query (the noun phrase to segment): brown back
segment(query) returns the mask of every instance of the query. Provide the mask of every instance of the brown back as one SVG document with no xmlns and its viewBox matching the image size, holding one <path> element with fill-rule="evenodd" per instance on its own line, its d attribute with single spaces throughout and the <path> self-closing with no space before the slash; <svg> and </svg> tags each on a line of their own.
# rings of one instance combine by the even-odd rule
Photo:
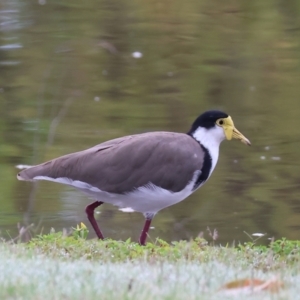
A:
<svg viewBox="0 0 300 300">
<path fill-rule="evenodd" d="M 195 170 L 201 170 L 204 158 L 204 154 L 199 144 L 191 137 L 185 134 L 180 133 L 162 132 L 150 132 L 152 133 L 139 134 L 116 139 L 102 143 L 89 149 L 60 157 L 47 162 L 22 171 L 18 174 L 25 180 L 30 180 L 37 176 L 45 176 L 53 178 L 66 177 L 75 180 L 85 182 L 104 191 L 121 194 L 128 192 L 150 183 L 168 190 L 175 192 L 182 190 L 189 182 L 192 178 Z"/>
</svg>

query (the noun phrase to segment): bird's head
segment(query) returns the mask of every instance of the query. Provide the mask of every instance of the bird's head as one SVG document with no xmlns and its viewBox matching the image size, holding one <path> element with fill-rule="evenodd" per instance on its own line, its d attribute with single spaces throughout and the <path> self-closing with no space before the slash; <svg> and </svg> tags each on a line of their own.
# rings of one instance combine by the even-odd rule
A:
<svg viewBox="0 0 300 300">
<path fill-rule="evenodd" d="M 211 110 L 204 113 L 199 116 L 194 122 L 188 134 L 192 136 L 201 143 L 204 144 L 210 140 L 212 142 L 221 143 L 225 139 L 229 140 L 234 139 L 238 139 L 243 143 L 247 145 L 251 145 L 250 141 L 239 131 L 235 127 L 232 118 L 227 114 L 223 112 L 215 110 Z"/>
</svg>

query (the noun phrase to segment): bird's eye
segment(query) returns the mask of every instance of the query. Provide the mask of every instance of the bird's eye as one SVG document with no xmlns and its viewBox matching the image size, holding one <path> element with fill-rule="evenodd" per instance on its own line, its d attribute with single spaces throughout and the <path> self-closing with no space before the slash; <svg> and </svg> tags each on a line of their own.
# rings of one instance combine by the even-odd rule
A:
<svg viewBox="0 0 300 300">
<path fill-rule="evenodd" d="M 224 123 L 225 122 L 221 119 L 217 121 L 217 125 L 222 126 Z"/>
</svg>

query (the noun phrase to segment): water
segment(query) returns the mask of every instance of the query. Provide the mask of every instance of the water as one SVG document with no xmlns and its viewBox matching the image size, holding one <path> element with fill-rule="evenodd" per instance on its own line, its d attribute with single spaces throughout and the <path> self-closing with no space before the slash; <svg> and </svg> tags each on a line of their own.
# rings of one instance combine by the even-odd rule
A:
<svg viewBox="0 0 300 300">
<path fill-rule="evenodd" d="M 35 164 L 65 154 L 84 149 L 109 139 L 129 134 L 159 130 L 186 132 L 194 119 L 203 111 L 214 108 L 222 109 L 231 115 L 237 127 L 252 143 L 251 149 L 236 141 L 225 142 L 221 145 L 219 162 L 210 180 L 196 193 L 181 203 L 160 212 L 154 219 L 150 238 L 160 237 L 169 241 L 194 237 L 203 232 L 209 238 L 206 228 L 217 229 L 219 234 L 218 243 L 229 243 L 249 240 L 252 233 L 266 233 L 264 241 L 271 237 L 296 239 L 300 237 L 299 146 L 300 106 L 299 102 L 300 54 L 299 24 L 300 8 L 291 2 L 255 1 L 244 3 L 237 1 L 176 1 L 170 2 L 94 1 L 24 1 L 5 0 L 1 2 L 0 13 L 0 216 L 1 235 L 17 236 L 18 227 L 34 223 L 36 232 L 48 232 L 52 226 L 57 230 L 71 227 L 82 221 L 88 224 L 83 208 L 92 201 L 72 188 L 48 182 L 36 184 L 16 181 L 17 164 Z M 137 239 L 143 224 L 143 217 L 136 213 L 123 213 L 109 205 L 103 205 L 97 217 L 105 235 L 117 239 Z"/>
</svg>

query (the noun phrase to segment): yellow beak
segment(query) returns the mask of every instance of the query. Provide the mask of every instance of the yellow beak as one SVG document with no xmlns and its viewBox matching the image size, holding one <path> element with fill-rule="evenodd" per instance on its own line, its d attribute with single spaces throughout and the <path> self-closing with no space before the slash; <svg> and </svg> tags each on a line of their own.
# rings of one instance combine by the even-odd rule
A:
<svg viewBox="0 0 300 300">
<path fill-rule="evenodd" d="M 240 132 L 236 129 L 233 122 L 231 117 L 229 115 L 224 121 L 223 127 L 225 134 L 227 140 L 231 140 L 232 138 L 240 140 L 243 143 L 250 146 L 251 144 L 251 142 Z"/>
</svg>

